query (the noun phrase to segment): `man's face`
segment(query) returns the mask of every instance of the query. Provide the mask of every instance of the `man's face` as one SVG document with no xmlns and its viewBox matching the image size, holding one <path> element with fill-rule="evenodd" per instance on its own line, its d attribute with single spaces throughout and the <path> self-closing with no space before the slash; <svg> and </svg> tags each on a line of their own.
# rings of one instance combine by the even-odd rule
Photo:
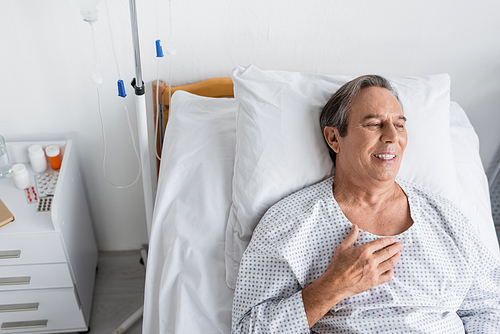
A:
<svg viewBox="0 0 500 334">
<path fill-rule="evenodd" d="M 341 138 L 336 131 L 335 137 L 338 142 L 333 144 L 337 147 L 331 147 L 337 152 L 336 165 L 337 170 L 341 169 L 344 174 L 359 179 L 369 181 L 381 181 L 394 180 L 399 170 L 404 150 L 407 143 L 407 135 L 403 113 L 400 104 L 389 90 L 379 87 L 368 87 L 361 90 L 351 104 L 348 119 L 347 135 Z"/>
</svg>

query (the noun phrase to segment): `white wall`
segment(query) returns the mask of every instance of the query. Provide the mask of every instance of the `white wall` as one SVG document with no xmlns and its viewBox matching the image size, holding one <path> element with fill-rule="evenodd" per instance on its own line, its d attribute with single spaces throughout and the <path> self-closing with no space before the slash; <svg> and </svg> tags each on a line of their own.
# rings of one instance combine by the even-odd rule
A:
<svg viewBox="0 0 500 334">
<path fill-rule="evenodd" d="M 253 64 L 264 69 L 276 69 L 333 74 L 421 75 L 446 72 L 452 77 L 452 99 L 459 102 L 466 111 L 480 138 L 482 160 L 486 169 L 490 169 L 500 144 L 500 114 L 498 110 L 500 99 L 500 2 L 493 0 L 419 0 L 409 1 L 387 0 L 320 0 L 310 1 L 288 0 L 238 0 L 192 1 L 171 0 L 173 33 L 178 51 L 172 60 L 172 84 L 184 84 L 216 76 L 229 76 L 234 66 Z M 102 171 L 102 143 L 96 89 L 90 78 L 93 55 L 90 25 L 83 22 L 78 9 L 68 0 L 5 0 L 0 3 L 0 133 L 9 140 L 73 138 L 77 142 L 96 235 L 100 250 L 137 249 L 147 240 L 141 181 L 129 189 L 116 190 L 107 183 Z M 130 27 L 128 1 L 108 0 L 109 18 L 104 0 L 98 6 L 100 19 L 94 26 L 96 30 L 96 44 L 105 82 L 101 86 L 101 101 L 107 138 L 107 173 L 112 182 L 125 184 L 136 178 L 137 164 L 126 122 L 122 99 L 117 97 L 116 81 L 118 77 L 111 41 L 114 36 L 121 78 L 125 81 L 128 97 L 124 100 L 130 112 L 136 137 L 136 118 L 133 91 L 129 84 L 135 74 Z M 160 37 L 164 46 L 169 34 L 168 1 L 138 0 L 137 4 L 143 73 L 147 88 L 148 112 L 152 115 L 151 83 L 157 76 L 154 41 Z M 161 60 L 160 79 L 168 79 L 168 57 Z"/>
</svg>

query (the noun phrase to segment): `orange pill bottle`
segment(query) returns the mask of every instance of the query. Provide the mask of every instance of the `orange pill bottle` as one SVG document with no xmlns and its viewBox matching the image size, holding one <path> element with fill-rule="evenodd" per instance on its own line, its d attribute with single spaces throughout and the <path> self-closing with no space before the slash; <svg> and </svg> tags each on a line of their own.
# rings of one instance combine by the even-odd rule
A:
<svg viewBox="0 0 500 334">
<path fill-rule="evenodd" d="M 46 147 L 45 152 L 46 150 L 46 155 L 48 156 L 51 167 L 54 171 L 60 169 L 61 165 L 60 148 L 56 145 L 50 145 Z"/>
</svg>

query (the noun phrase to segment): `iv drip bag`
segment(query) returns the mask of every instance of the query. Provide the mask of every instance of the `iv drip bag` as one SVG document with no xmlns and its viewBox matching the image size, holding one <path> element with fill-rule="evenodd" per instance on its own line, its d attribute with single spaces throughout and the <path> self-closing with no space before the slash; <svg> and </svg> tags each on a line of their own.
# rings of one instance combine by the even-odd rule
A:
<svg viewBox="0 0 500 334">
<path fill-rule="evenodd" d="M 97 6 L 101 0 L 72 0 L 73 4 L 80 9 L 81 14 L 84 20 L 85 21 L 91 24 L 97 21 L 98 20 L 97 13 L 98 13 Z"/>
</svg>

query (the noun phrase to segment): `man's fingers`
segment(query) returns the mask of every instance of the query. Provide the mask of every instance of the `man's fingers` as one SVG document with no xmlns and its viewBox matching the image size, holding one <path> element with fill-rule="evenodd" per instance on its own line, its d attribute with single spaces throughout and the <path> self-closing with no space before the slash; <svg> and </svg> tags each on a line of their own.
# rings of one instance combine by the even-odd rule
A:
<svg viewBox="0 0 500 334">
<path fill-rule="evenodd" d="M 388 259 L 384 261 L 379 264 L 378 268 L 380 272 L 384 273 L 393 269 L 399 261 L 401 257 L 400 253 L 398 252 Z"/>
<path fill-rule="evenodd" d="M 384 272 L 380 275 L 380 284 L 385 283 L 391 280 L 394 274 L 394 270 L 392 269 L 390 269 Z"/>
<path fill-rule="evenodd" d="M 393 237 L 384 237 L 370 242 L 364 245 L 370 253 L 375 253 L 379 252 L 388 247 L 396 243 L 396 239 Z"/>
<path fill-rule="evenodd" d="M 380 263 L 381 263 L 391 258 L 396 254 L 400 254 L 399 253 L 403 248 L 403 244 L 400 242 L 396 242 L 380 250 L 375 253 L 375 259 Z"/>
</svg>

